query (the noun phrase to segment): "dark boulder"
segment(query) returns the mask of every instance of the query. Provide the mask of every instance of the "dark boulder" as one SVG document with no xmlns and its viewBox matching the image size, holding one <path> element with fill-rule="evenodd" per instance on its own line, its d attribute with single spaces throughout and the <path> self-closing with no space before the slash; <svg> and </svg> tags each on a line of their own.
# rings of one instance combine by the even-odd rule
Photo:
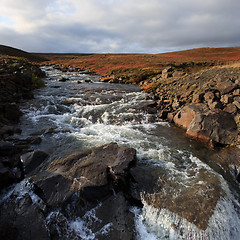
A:
<svg viewBox="0 0 240 240">
<path fill-rule="evenodd" d="M 58 207 L 60 206 L 70 199 L 74 192 L 74 189 L 72 189 L 73 182 L 69 179 L 59 174 L 48 174 L 47 177 L 43 176 L 41 177 L 43 178 L 37 179 L 40 177 L 32 177 L 31 181 L 35 182 L 34 183 L 35 191 L 41 199 L 43 199 L 48 206 L 54 207 Z"/>
<path fill-rule="evenodd" d="M 38 150 L 31 152 L 25 154 L 21 156 L 21 161 L 23 164 L 24 174 L 26 175 L 30 174 L 33 171 L 47 159 L 49 155 L 45 152 Z"/>
<path fill-rule="evenodd" d="M 3 141 L 1 142 L 0 143 L 0 154 L 1 158 L 3 156 L 9 156 L 13 155 L 14 149 L 14 145 L 12 143 L 4 141 Z"/>
<path fill-rule="evenodd" d="M 30 240 L 34 239 L 39 240 L 50 240 L 49 236 L 48 231 L 45 224 L 44 209 L 38 204 L 33 201 L 31 197 L 28 193 L 19 196 L 13 193 L 9 199 L 1 206 L 0 211 L 0 239 L 17 240 Z"/>
<path fill-rule="evenodd" d="M 221 94 L 226 94 L 232 91 L 236 88 L 237 88 L 238 85 L 233 81 L 231 79 L 227 79 L 221 78 L 219 80 L 218 78 L 217 84 L 216 86 L 218 90 L 219 90 Z"/>
<path fill-rule="evenodd" d="M 74 154 L 66 158 L 51 162 L 42 172 L 31 177 L 31 180 L 34 185 L 39 196 L 50 206 L 59 206 L 67 202 L 74 193 L 78 193 L 82 200 L 86 202 L 97 202 L 115 192 L 122 191 L 127 191 L 129 186 L 129 169 L 135 164 L 136 158 L 136 151 L 131 148 L 119 146 L 115 143 L 111 143 L 106 145 Z M 37 152 L 29 153 L 22 157 L 25 173 L 33 175 L 33 170 L 46 160 L 47 154 L 38 150 Z"/>
<path fill-rule="evenodd" d="M 98 222 L 94 222 L 92 226 L 92 230 L 98 233 L 105 225 L 109 224 L 108 232 L 104 235 L 96 234 L 96 238 L 100 240 L 110 239 L 123 240 L 121 239 L 128 240 L 134 239 L 134 214 L 129 211 L 129 206 L 122 193 L 118 193 L 118 194 L 109 198 L 102 202 L 99 208 L 96 209 L 96 217 L 102 221 Z"/>
</svg>

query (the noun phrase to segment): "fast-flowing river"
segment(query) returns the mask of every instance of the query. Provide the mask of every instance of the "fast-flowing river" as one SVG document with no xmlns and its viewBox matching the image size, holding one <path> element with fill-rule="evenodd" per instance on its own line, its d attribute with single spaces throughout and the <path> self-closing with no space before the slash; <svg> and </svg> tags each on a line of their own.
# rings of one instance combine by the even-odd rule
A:
<svg viewBox="0 0 240 240">
<path fill-rule="evenodd" d="M 239 185 L 232 187 L 227 180 L 229 176 L 218 161 L 221 157 L 218 153 L 201 144 L 186 138 L 183 131 L 165 122 L 160 121 L 155 114 L 148 110 L 147 105 L 152 102 L 148 95 L 140 91 L 138 87 L 116 84 L 103 83 L 99 82 L 99 77 L 79 72 L 62 72 L 51 67 L 42 67 L 47 74 L 46 87 L 36 91 L 34 99 L 23 104 L 22 109 L 24 114 L 21 120 L 22 138 L 33 135 L 42 137 L 41 145 L 34 146 L 49 153 L 52 159 L 67 156 L 74 152 L 112 142 L 131 147 L 137 149 L 138 164 L 149 169 L 157 180 L 154 184 L 157 192 L 149 194 L 143 200 L 143 208 L 132 207 L 132 211 L 135 215 L 135 222 L 137 234 L 137 239 L 209 239 L 238 240 L 240 236 L 240 218 L 238 198 Z M 94 233 L 89 230 L 86 218 L 69 224 L 85 239 L 94 239 Z M 160 202 L 161 210 L 156 205 L 153 198 Z M 59 81 L 63 76 L 67 81 Z"/>
</svg>

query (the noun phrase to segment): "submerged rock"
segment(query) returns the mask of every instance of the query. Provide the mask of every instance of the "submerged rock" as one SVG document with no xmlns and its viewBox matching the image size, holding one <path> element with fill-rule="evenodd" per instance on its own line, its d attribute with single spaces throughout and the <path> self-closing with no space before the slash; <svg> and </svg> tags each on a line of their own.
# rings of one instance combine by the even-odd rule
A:
<svg viewBox="0 0 240 240">
<path fill-rule="evenodd" d="M 134 231 L 134 216 L 129 210 L 129 205 L 127 199 L 131 179 L 130 168 L 134 166 L 136 162 L 136 151 L 129 147 L 119 146 L 115 143 L 111 143 L 74 154 L 66 158 L 54 161 L 49 164 L 47 160 L 49 156 L 44 152 L 40 151 L 36 151 L 26 154 L 22 158 L 25 172 L 29 177 L 17 185 L 15 190 L 0 205 L 0 239 L 7 239 L 86 239 L 79 234 L 78 230 L 74 230 L 72 223 L 77 221 L 82 218 L 89 218 L 86 214 L 90 211 L 94 212 L 93 222 L 88 226 L 89 230 L 86 230 L 98 239 L 133 239 Z"/>
</svg>

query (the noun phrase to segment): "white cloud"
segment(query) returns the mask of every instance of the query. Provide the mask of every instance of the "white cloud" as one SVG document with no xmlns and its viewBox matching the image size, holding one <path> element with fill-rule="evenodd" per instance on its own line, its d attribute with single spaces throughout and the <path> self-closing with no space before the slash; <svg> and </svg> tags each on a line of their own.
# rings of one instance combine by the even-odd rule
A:
<svg viewBox="0 0 240 240">
<path fill-rule="evenodd" d="M 203 46 L 227 46 L 240 45 L 240 32 L 239 28 L 240 22 L 239 14 L 240 4 L 240 0 L 210 0 L 206 1 L 178 0 L 66 0 L 0 0 L 1 5 L 0 14 L 0 43 L 20 47 L 28 51 L 55 52 L 134 52 L 157 52 Z"/>
</svg>

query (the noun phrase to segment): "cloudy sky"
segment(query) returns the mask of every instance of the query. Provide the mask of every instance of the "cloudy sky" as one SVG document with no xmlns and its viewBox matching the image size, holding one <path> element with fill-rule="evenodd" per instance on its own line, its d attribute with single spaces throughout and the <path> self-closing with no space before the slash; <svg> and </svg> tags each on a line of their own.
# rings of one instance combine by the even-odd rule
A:
<svg viewBox="0 0 240 240">
<path fill-rule="evenodd" d="M 156 53 L 202 47 L 213 47 L 240 46 L 240 0 L 135 0 L 0 0 L 0 44 L 16 47 L 31 52 L 91 52 L 98 53 L 102 52 L 106 53 L 110 52 L 115 53 L 127 52 L 144 53 Z"/>
</svg>

